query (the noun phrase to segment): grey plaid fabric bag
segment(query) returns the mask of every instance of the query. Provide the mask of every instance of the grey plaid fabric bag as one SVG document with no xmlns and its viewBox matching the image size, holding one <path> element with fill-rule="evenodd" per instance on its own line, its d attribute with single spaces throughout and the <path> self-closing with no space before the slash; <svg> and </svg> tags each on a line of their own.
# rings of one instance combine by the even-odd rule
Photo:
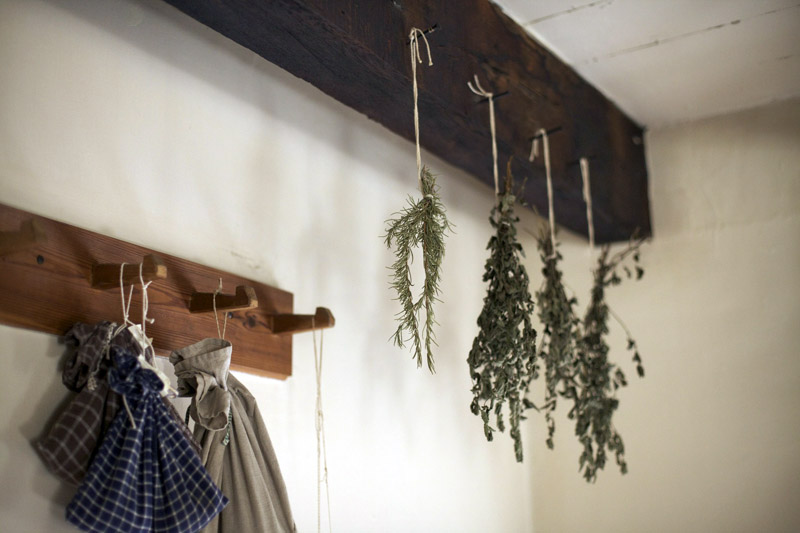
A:
<svg viewBox="0 0 800 533">
<path fill-rule="evenodd" d="M 107 376 L 111 364 L 108 353 L 111 346 L 140 351 L 138 344 L 128 331 L 124 330 L 112 338 L 116 324 L 106 321 L 94 325 L 77 323 L 65 335 L 66 342 L 71 349 L 62 374 L 62 381 L 67 388 L 77 393 L 59 415 L 45 436 L 33 445 L 50 471 L 63 481 L 76 486 L 83 481 L 99 444 L 111 424 L 121 405 L 121 398 L 108 387 Z M 179 422 L 179 427 L 196 452 L 200 450 L 190 431 L 170 402 L 163 399 L 171 415 Z M 148 353 L 147 359 L 152 360 L 152 355 Z"/>
</svg>

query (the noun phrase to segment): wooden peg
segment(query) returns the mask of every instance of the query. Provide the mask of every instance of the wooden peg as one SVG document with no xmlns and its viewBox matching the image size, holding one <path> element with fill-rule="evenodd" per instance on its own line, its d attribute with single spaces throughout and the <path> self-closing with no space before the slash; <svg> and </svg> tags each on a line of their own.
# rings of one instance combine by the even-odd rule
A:
<svg viewBox="0 0 800 533">
<path fill-rule="evenodd" d="M 22 222 L 19 230 L 15 231 L 6 231 L 0 232 L 0 256 L 4 256 L 19 251 L 29 248 L 38 243 L 46 242 L 46 235 L 42 224 L 36 219 L 30 219 Z"/>
<path fill-rule="evenodd" d="M 333 314 L 329 309 L 318 306 L 314 315 L 280 314 L 271 315 L 271 330 L 273 334 L 280 335 L 285 335 L 306 332 L 316 329 L 330 328 L 335 325 L 335 320 Z"/>
<path fill-rule="evenodd" d="M 105 289 L 119 287 L 120 283 L 120 270 L 121 264 L 97 264 L 93 265 L 90 279 L 92 288 L 101 289 Z M 142 277 L 145 283 L 159 279 L 165 279 L 167 276 L 167 268 L 162 259 L 155 255 L 151 254 L 144 256 L 142 262 Z M 133 264 L 125 264 L 123 275 L 123 284 L 129 284 L 138 283 L 140 279 L 139 263 Z"/>
<path fill-rule="evenodd" d="M 219 312 L 223 310 L 228 311 L 247 309 L 258 308 L 258 302 L 254 287 L 240 285 L 236 287 L 235 295 L 219 294 L 216 295 L 216 308 Z M 189 309 L 191 313 L 198 313 L 213 312 L 214 308 L 214 293 L 208 293 L 194 292 L 190 298 Z"/>
</svg>

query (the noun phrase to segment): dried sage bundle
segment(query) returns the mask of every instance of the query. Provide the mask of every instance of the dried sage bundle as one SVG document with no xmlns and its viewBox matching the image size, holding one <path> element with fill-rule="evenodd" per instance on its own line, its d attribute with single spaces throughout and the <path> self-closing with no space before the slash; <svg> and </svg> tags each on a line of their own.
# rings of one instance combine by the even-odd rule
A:
<svg viewBox="0 0 800 533">
<path fill-rule="evenodd" d="M 563 257 L 554 246 L 549 227 L 544 227 L 537 238 L 537 244 L 543 265 L 542 272 L 544 279 L 542 286 L 536 293 L 539 318 L 543 328 L 540 349 L 540 357 L 543 362 L 545 378 L 545 394 L 544 403 L 540 409 L 544 413 L 548 430 L 547 445 L 551 450 L 554 446 L 555 421 L 553 416 L 559 395 L 574 399 L 576 395 L 574 382 L 576 337 L 580 321 L 573 308 L 577 303 L 576 299 L 567 295 L 562 279 L 562 273 L 558 266 Z"/>
<path fill-rule="evenodd" d="M 497 429 L 504 432 L 503 407 L 507 403 L 511 437 L 513 442 L 517 462 L 523 461 L 520 421 L 524 420 L 523 409 L 533 406 L 525 397 L 531 382 L 537 375 L 536 332 L 531 322 L 534 310 L 534 303 L 529 290 L 529 278 L 520 258 L 525 255 L 517 239 L 516 223 L 520 220 L 514 214 L 515 196 L 512 192 L 510 167 L 506 179 L 505 193 L 498 197 L 498 204 L 492 211 L 490 222 L 497 232 L 490 240 L 487 247 L 490 251 L 483 278 L 489 285 L 483 308 L 478 319 L 479 332 L 474 341 L 468 357 L 473 395 L 470 410 L 482 418 L 486 440 L 493 440 L 493 429 L 490 425 L 490 416 L 494 416 Z"/>
<path fill-rule="evenodd" d="M 393 338 L 394 344 L 403 348 L 410 338 L 417 367 L 422 366 L 423 350 L 423 336 L 428 369 L 434 373 L 434 358 L 431 347 L 435 342 L 434 325 L 436 324 L 433 305 L 440 293 L 440 271 L 445 249 L 444 239 L 451 226 L 446 217 L 445 210 L 440 198 L 434 177 L 426 167 L 421 167 L 421 184 L 422 198 L 416 200 L 409 196 L 407 206 L 392 219 L 387 222 L 386 245 L 390 249 L 394 246 L 395 262 L 391 265 L 392 275 L 391 287 L 397 294 L 396 300 L 400 302 L 402 309 L 397 315 L 399 324 Z M 413 251 L 420 245 L 422 249 L 422 257 L 425 276 L 420 296 L 415 299 L 412 290 L 411 264 L 414 258 Z M 424 333 L 420 332 L 419 316 L 423 307 L 425 312 Z"/>
<path fill-rule="evenodd" d="M 621 283 L 622 279 L 618 273 L 618 269 L 625 258 L 632 254 L 635 263 L 635 277 L 640 280 L 644 272 L 639 265 L 639 248 L 643 241 L 632 241 L 623 251 L 611 256 L 609 246 L 603 248 L 595 271 L 590 303 L 582 323 L 582 330 L 577 340 L 576 361 L 576 391 L 575 404 L 568 417 L 576 420 L 576 434 L 584 448 L 579 460 L 580 468 L 586 481 L 595 482 L 598 470 L 602 470 L 606 462 L 606 451 L 613 453 L 622 473 L 627 473 L 627 465 L 624 458 L 624 444 L 612 421 L 612 417 L 619 403 L 616 397 L 616 391 L 627 384 L 624 372 L 608 360 L 609 347 L 606 341 L 609 317 L 612 313 L 605 300 L 605 289 Z M 633 359 L 640 377 L 644 377 L 644 371 L 635 341 L 628 335 L 628 349 L 634 351 Z M 623 266 L 624 272 L 631 279 L 634 275 L 629 267 Z"/>
</svg>

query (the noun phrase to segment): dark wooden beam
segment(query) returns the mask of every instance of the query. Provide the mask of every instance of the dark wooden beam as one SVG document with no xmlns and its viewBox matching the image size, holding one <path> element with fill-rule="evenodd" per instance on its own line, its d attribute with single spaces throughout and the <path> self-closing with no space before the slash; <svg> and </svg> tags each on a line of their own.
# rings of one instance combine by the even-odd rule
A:
<svg viewBox="0 0 800 533">
<path fill-rule="evenodd" d="M 373 0 L 369 1 L 279 0 L 256 2 L 249 0 L 165 0 L 187 14 L 408 139 L 413 140 L 411 75 L 408 36 L 411 27 L 428 28 L 436 24 L 437 30 L 429 36 L 435 66 L 419 68 L 421 143 L 426 149 L 491 185 L 491 154 L 487 107 L 465 85 L 477 73 L 486 89 L 509 94 L 496 101 L 500 168 L 513 156 L 516 178 L 529 177 L 525 200 L 546 216 L 547 202 L 543 167 L 527 161 L 531 139 L 539 128 L 560 129 L 551 136 L 556 222 L 585 236 L 587 230 L 578 158 L 591 157 L 592 192 L 597 242 L 625 240 L 637 229 L 641 235 L 650 235 L 650 219 L 642 129 L 599 92 L 537 42 L 489 0 Z"/>
</svg>

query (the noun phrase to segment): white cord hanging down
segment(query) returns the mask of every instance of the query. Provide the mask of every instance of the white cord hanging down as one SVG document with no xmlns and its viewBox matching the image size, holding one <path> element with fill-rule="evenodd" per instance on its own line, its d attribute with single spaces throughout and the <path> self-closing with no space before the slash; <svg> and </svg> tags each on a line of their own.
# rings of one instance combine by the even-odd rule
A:
<svg viewBox="0 0 800 533">
<path fill-rule="evenodd" d="M 538 154 L 538 142 L 540 135 L 543 143 L 544 159 L 548 198 L 549 220 L 552 250 L 551 258 L 557 255 L 556 248 L 555 219 L 553 203 L 553 193 L 548 135 L 546 129 L 540 128 L 533 140 L 531 154 L 529 159 L 532 163 Z"/>
<path fill-rule="evenodd" d="M 587 158 L 580 158 L 580 165 L 583 183 L 583 195 L 586 205 L 586 211 L 588 230 L 589 244 L 590 254 L 594 247 L 594 230 L 592 206 L 592 201 L 590 185 L 589 164 Z"/>
<path fill-rule="evenodd" d="M 221 276 L 219 282 L 218 288 L 214 292 L 212 298 L 212 306 L 218 332 L 219 337 L 224 340 L 226 331 L 228 313 L 226 311 L 224 314 L 223 328 L 220 330 L 219 320 L 216 305 L 216 299 L 217 295 L 222 293 L 223 285 Z"/>
<path fill-rule="evenodd" d="M 467 84 L 471 91 L 476 95 L 484 97 L 488 99 L 490 116 L 490 127 L 492 142 L 493 170 L 493 174 L 495 190 L 495 202 L 498 206 L 499 188 L 498 165 L 498 159 L 496 137 L 496 125 L 493 99 L 495 94 L 485 91 L 480 84 L 477 75 L 474 76 L 475 86 L 470 81 Z"/>
<path fill-rule="evenodd" d="M 316 394 L 315 425 L 317 437 L 317 511 L 318 533 L 321 531 L 321 486 L 324 480 L 326 494 L 329 531 L 331 531 L 331 515 L 326 446 L 325 437 L 323 408 L 322 405 L 322 386 L 321 382 L 322 374 L 323 348 L 323 333 L 320 329 L 320 337 L 319 350 L 317 349 L 316 330 L 313 316 L 312 319 L 312 334 L 314 350 L 316 382 Z"/>
<path fill-rule="evenodd" d="M 418 39 L 421 36 L 425 44 L 429 60 L 428 67 L 433 65 L 429 44 L 423 31 L 413 27 L 409 35 L 413 85 L 414 115 L 415 138 L 416 144 L 416 156 L 418 171 L 418 179 L 420 190 L 422 190 L 422 172 L 419 126 L 418 99 L 418 88 L 416 76 L 417 66 L 417 62 L 422 63 Z"/>
<path fill-rule="evenodd" d="M 116 336 L 123 329 L 129 325 L 134 326 L 135 324 L 129 320 L 129 313 L 134 287 L 132 283 L 130 293 L 128 297 L 128 304 L 125 303 L 124 282 L 124 278 L 123 274 L 126 263 L 123 262 L 120 266 L 120 282 L 121 300 L 123 316 L 123 323 L 120 327 L 116 329 L 113 336 Z M 136 426 L 135 421 L 125 396 L 123 394 L 122 398 L 124 406 L 132 426 L 135 430 Z"/>
<path fill-rule="evenodd" d="M 119 329 L 119 331 L 129 325 L 134 325 L 134 323 L 129 320 L 129 313 L 134 287 L 134 285 L 131 285 L 130 293 L 128 297 L 128 302 L 126 307 L 124 288 L 124 279 L 123 274 L 126 263 L 122 262 L 120 266 L 120 275 L 119 279 L 120 283 L 121 300 L 123 319 L 123 325 Z"/>
<path fill-rule="evenodd" d="M 152 282 L 152 280 L 146 283 L 144 282 L 143 275 L 143 263 L 139 263 L 139 276 L 142 293 L 142 322 L 141 327 L 143 336 L 146 338 L 146 323 L 154 323 L 154 319 L 150 318 L 148 320 L 147 314 L 149 307 L 149 299 L 147 290 Z"/>
</svg>

